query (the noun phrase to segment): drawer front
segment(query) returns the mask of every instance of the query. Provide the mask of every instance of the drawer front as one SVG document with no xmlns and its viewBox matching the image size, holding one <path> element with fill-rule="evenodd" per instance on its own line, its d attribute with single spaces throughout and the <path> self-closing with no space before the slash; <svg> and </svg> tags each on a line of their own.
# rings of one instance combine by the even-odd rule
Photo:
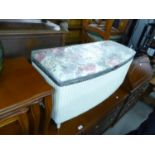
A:
<svg viewBox="0 0 155 155">
<path fill-rule="evenodd" d="M 120 118 L 134 106 L 138 101 L 139 100 L 133 100 L 131 101 L 130 101 L 126 103 L 125 104 L 125 105 L 121 111 L 118 118 Z"/>
<path fill-rule="evenodd" d="M 91 128 L 83 133 L 83 134 L 92 135 L 96 135 L 103 134 L 106 129 L 107 129 L 114 124 L 116 119 L 118 115 L 118 113 L 119 113 L 123 103 L 121 104 L 114 109 L 111 113 L 104 118 L 102 119 L 104 120 L 99 121 L 96 125 Z"/>
<path fill-rule="evenodd" d="M 130 94 L 126 102 L 127 103 L 125 103 L 123 108 L 119 115 L 119 119 L 121 117 L 135 105 L 138 101 L 141 96 L 148 86 L 148 83 L 144 83 L 144 84 L 133 92 L 132 91 L 131 96 Z"/>
<path fill-rule="evenodd" d="M 144 56 L 140 57 L 134 60 L 130 67 L 129 71 L 128 72 L 127 77 L 124 83 L 124 85 L 129 86 L 125 88 L 128 89 L 130 85 L 130 89 L 128 90 L 133 90 L 137 87 L 141 86 L 144 83 L 150 80 L 148 79 L 151 79 L 152 75 L 153 71 L 152 73 L 152 68 L 149 62 L 149 60 L 147 56 Z"/>
</svg>

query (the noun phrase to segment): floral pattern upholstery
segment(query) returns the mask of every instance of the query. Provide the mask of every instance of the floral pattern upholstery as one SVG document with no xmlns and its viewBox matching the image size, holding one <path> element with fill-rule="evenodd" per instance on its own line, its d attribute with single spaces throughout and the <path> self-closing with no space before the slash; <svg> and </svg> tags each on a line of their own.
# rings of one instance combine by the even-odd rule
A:
<svg viewBox="0 0 155 155">
<path fill-rule="evenodd" d="M 77 45 L 62 47 L 45 49 L 41 49 L 32 51 L 32 61 L 36 64 L 59 84 L 61 84 L 68 81 L 68 82 L 71 81 L 87 77 L 88 76 L 96 75 L 98 73 L 102 73 L 106 71 L 108 71 L 126 62 L 134 56 L 135 52 L 131 49 L 125 46 L 120 44 L 113 41 L 99 41 L 101 42 L 90 43 Z"/>
</svg>

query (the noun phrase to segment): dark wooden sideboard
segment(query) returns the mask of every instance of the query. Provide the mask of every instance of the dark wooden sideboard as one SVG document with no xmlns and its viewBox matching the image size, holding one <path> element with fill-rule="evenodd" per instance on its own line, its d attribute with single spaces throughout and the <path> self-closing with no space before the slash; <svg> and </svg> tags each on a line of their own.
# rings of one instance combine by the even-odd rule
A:
<svg viewBox="0 0 155 155">
<path fill-rule="evenodd" d="M 0 22 L 0 39 L 4 48 L 4 53 L 5 57 L 9 58 L 11 57 L 24 56 L 29 59 L 30 59 L 30 55 L 32 50 L 42 48 L 48 48 L 55 47 L 64 46 L 65 38 L 65 32 L 61 31 L 56 31 L 51 28 L 43 23 L 27 23 L 13 22 L 15 23 L 9 22 Z"/>
<path fill-rule="evenodd" d="M 135 105 L 145 91 L 149 85 L 149 81 L 152 77 L 153 76 L 153 72 L 152 68 L 150 64 L 149 58 L 146 56 L 142 56 L 136 59 L 135 59 L 131 65 L 130 69 L 126 78 L 122 86 L 128 91 L 129 95 L 128 99 L 127 100 L 125 105 L 124 103 L 124 106 L 120 114 L 119 113 L 119 118 L 121 118 L 131 107 Z"/>
</svg>

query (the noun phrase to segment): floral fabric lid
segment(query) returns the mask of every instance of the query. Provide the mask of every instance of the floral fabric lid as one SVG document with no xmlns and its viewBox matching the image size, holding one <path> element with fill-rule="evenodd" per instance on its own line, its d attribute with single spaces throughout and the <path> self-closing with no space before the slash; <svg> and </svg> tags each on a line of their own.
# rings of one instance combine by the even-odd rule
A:
<svg viewBox="0 0 155 155">
<path fill-rule="evenodd" d="M 43 71 L 56 83 L 60 86 L 62 86 L 78 82 L 92 78 L 108 72 L 125 63 L 132 59 L 135 54 L 135 51 L 121 44 L 117 43 L 113 41 L 100 41 L 102 42 L 89 43 L 85 44 L 81 44 L 70 46 L 54 48 L 45 49 L 41 49 L 32 51 L 32 61 Z"/>
</svg>

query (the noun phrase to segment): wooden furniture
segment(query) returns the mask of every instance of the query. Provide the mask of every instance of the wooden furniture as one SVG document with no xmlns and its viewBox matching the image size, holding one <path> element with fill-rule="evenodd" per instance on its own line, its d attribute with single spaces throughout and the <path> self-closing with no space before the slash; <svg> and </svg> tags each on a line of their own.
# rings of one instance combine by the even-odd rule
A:
<svg viewBox="0 0 155 155">
<path fill-rule="evenodd" d="M 106 40 L 110 40 L 108 39 L 119 41 L 122 39 L 124 33 L 125 34 L 129 29 L 130 24 L 131 26 L 131 21 L 129 20 L 123 19 L 119 20 L 109 19 L 106 20 L 98 19 L 98 22 L 93 22 L 93 20 L 89 20 L 87 19 L 83 21 L 83 38 L 84 38 L 83 42 L 95 41 Z"/>
<path fill-rule="evenodd" d="M 14 59 L 6 59 L 4 62 L 4 67 L 0 75 L 0 134 L 8 134 L 13 132 L 10 132 L 12 123 L 16 123 L 21 129 L 21 134 L 37 134 L 39 129 L 40 124 L 45 134 L 48 129 L 49 122 L 50 120 L 51 108 L 52 104 L 51 93 L 52 89 L 37 72 L 27 61 L 25 58 L 16 58 Z M 44 108 L 43 118 L 43 122 L 41 125 L 40 123 L 40 104 L 43 104 Z M 9 132 L 4 132 L 6 127 L 9 126 L 10 124 Z M 15 133 L 18 134 L 20 133 Z"/>
<path fill-rule="evenodd" d="M 110 36 L 110 33 L 112 26 L 114 20 L 110 19 L 106 20 L 107 21 L 103 23 L 102 20 L 98 20 L 100 21 L 96 24 L 92 23 L 92 22 L 91 20 L 87 20 L 87 19 L 83 21 L 83 28 L 85 32 L 85 35 L 87 35 L 87 33 L 93 33 L 98 34 L 102 38 L 106 40 L 108 40 Z"/>
<path fill-rule="evenodd" d="M 126 101 L 126 105 L 125 103 L 124 105 L 121 112 L 118 117 L 119 118 L 121 118 L 128 110 L 134 106 L 143 94 L 147 88 L 148 86 L 149 81 L 152 77 L 153 73 L 152 68 L 150 64 L 149 58 L 145 55 L 140 57 L 139 57 L 135 59 L 131 65 L 130 69 L 124 82 L 122 86 L 129 92 L 129 95 Z"/>
<path fill-rule="evenodd" d="M 150 64 L 150 62 L 148 56 L 145 55 L 141 56 L 137 58 L 136 57 L 132 64 L 128 73 L 128 75 L 125 80 L 124 85 L 128 91 L 133 91 L 140 87 L 142 84 L 143 83 L 147 82 L 151 79 L 153 74 L 152 73 L 152 68 Z M 128 83 L 129 85 L 127 88 Z"/>
<path fill-rule="evenodd" d="M 150 80 L 150 84 L 155 87 L 155 77 L 154 77 Z"/>
<path fill-rule="evenodd" d="M 51 28 L 52 27 L 47 26 L 43 23 L 29 23 L 13 22 L 15 23 L 9 22 L 0 22 L 0 39 L 3 45 L 5 54 L 4 52 L 5 57 L 9 58 L 12 57 L 23 56 L 29 59 L 30 59 L 31 51 L 35 49 L 42 48 L 47 48 L 63 46 L 65 42 L 65 33 L 61 31 L 56 31 Z"/>
<path fill-rule="evenodd" d="M 155 106 L 155 96 L 151 95 L 151 93 L 155 93 L 155 75 L 149 82 L 149 86 L 148 87 L 145 91 L 141 99 L 142 99 L 142 101 L 149 104 L 153 106 Z"/>
<path fill-rule="evenodd" d="M 82 24 L 83 20 L 81 19 L 69 19 L 68 22 L 68 30 L 69 30 L 66 34 L 65 40 L 65 44 L 68 44 L 66 45 L 81 43 L 82 41 Z"/>
<path fill-rule="evenodd" d="M 137 44 L 137 52 L 138 50 L 137 54 L 139 54 L 139 55 L 143 53 L 147 54 L 149 56 L 151 64 L 153 69 L 154 74 L 155 76 L 155 36 L 154 38 L 155 34 L 155 21 L 154 23 L 150 23 L 146 24 L 145 25 L 142 32 Z"/>
</svg>

